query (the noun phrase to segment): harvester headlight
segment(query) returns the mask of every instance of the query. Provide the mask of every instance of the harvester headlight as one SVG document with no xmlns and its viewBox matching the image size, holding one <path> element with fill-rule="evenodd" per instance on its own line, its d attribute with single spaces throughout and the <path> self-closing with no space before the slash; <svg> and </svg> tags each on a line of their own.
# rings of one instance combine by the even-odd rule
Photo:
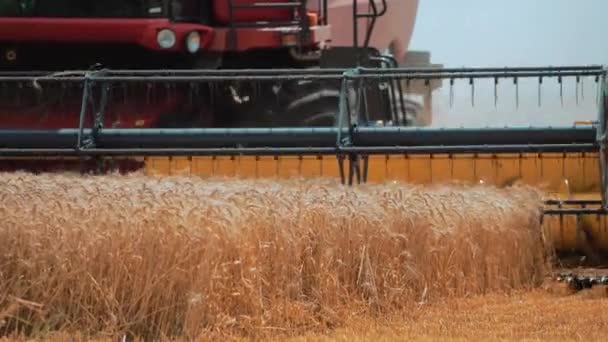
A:
<svg viewBox="0 0 608 342">
<path fill-rule="evenodd" d="M 166 49 L 171 48 L 175 45 L 176 41 L 176 37 L 175 33 L 171 30 L 167 29 L 162 29 L 157 35 L 157 42 L 159 46 Z"/>
<path fill-rule="evenodd" d="M 188 34 L 186 38 L 186 45 L 189 52 L 194 54 L 195 53 L 199 50 L 200 46 L 200 36 L 199 32 L 195 31 L 193 31 Z"/>
<path fill-rule="evenodd" d="M 9 62 L 13 62 L 17 60 L 17 53 L 15 50 L 11 49 L 10 49 L 6 51 L 5 55 L 5 59 Z"/>
</svg>

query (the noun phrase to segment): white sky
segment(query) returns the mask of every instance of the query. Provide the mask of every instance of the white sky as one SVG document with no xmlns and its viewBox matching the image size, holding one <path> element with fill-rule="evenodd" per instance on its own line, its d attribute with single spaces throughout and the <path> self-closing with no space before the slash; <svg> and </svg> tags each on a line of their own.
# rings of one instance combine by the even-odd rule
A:
<svg viewBox="0 0 608 342">
<path fill-rule="evenodd" d="M 420 0 L 419 11 L 410 49 L 431 51 L 432 61 L 450 67 L 473 66 L 489 66 L 493 67 L 608 64 L 608 47 L 603 22 L 608 16 L 608 0 Z M 435 126 L 452 126 L 557 125 L 571 125 L 575 120 L 596 119 L 595 95 L 595 85 L 590 78 L 584 82 L 584 102 L 579 94 L 579 106 L 576 105 L 576 91 L 573 79 L 564 85 L 564 107 L 561 106 L 558 83 L 555 78 L 551 82 L 545 81 L 542 91 L 542 107 L 538 108 L 538 83 L 534 80 L 520 86 L 520 110 L 515 109 L 515 89 L 512 82 L 502 81 L 503 85 L 499 89 L 499 107 L 494 109 L 494 90 L 492 81 L 476 86 L 475 107 L 471 107 L 470 89 L 465 79 L 455 86 L 455 105 L 449 109 L 449 86 L 445 85 L 441 92 L 435 96 Z"/>
</svg>

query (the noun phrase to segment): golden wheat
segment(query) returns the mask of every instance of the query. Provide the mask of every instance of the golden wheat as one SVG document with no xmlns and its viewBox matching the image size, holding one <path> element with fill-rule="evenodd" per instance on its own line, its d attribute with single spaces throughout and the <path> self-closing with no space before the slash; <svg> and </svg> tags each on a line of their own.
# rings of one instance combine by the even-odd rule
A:
<svg viewBox="0 0 608 342">
<path fill-rule="evenodd" d="M 271 329 L 293 335 L 336 327 L 355 311 L 388 312 L 451 296 L 462 296 L 538 286 L 547 270 L 546 247 L 539 221 L 541 194 L 526 186 L 501 189 L 484 186 L 467 187 L 459 185 L 417 186 L 397 183 L 346 187 L 331 180 L 209 180 L 181 177 L 155 178 L 136 175 L 88 177 L 62 174 L 36 176 L 23 173 L 0 174 L 0 334 L 42 335 L 50 331 L 76 332 L 98 336 L 178 337 L 195 338 L 216 334 L 256 337 Z"/>
</svg>

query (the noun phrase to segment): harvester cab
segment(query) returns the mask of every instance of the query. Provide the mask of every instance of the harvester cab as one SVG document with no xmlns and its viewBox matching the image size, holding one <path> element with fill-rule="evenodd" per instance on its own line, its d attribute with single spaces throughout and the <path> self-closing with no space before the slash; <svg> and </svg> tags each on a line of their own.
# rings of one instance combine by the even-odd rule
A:
<svg viewBox="0 0 608 342">
<path fill-rule="evenodd" d="M 329 18 L 337 3 L 329 0 L 313 1 L 190 0 L 150 0 L 97 2 L 5 0 L 0 8 L 0 68 L 16 76 L 31 75 L 47 78 L 53 71 L 65 76 L 66 70 L 87 70 L 94 64 L 110 70 L 123 70 L 121 82 L 113 82 L 104 98 L 104 124 L 113 127 L 230 127 L 334 125 L 338 108 L 338 90 L 341 85 L 328 79 L 312 84 L 297 80 L 278 81 L 270 72 L 265 80 L 248 80 L 245 73 L 229 73 L 235 77 L 203 84 L 175 79 L 160 82 L 135 80 L 129 77 L 163 74 L 163 70 L 197 70 L 296 69 L 318 74 L 318 68 L 327 69 L 320 73 L 338 75 L 346 69 L 357 66 L 376 67 L 395 67 L 399 63 L 389 55 L 380 55 L 379 50 L 388 46 L 371 47 L 370 43 L 375 25 L 388 11 L 387 0 L 356 0 L 337 6 L 352 9 L 352 27 L 353 43 L 330 47 L 333 32 L 344 28 L 343 18 Z M 70 122 L 77 122 L 76 110 L 66 110 L 66 102 L 75 107 L 83 87 L 66 79 L 41 88 L 40 83 L 12 82 L 5 78 L 3 94 L 10 100 L 18 97 L 21 105 L 26 101 L 39 107 L 42 101 L 50 119 L 42 122 L 34 115 L 10 113 L 0 123 L 4 126 L 18 126 L 30 128 L 61 128 Z M 411 121 L 413 116 L 405 112 L 417 107 L 404 98 L 401 85 L 387 79 L 381 88 L 367 89 L 371 117 L 361 118 L 370 122 Z"/>
</svg>

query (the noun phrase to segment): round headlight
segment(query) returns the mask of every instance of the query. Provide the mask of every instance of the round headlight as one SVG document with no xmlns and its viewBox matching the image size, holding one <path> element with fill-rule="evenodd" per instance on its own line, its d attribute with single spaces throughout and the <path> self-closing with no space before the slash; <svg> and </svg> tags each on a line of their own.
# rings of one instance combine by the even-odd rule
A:
<svg viewBox="0 0 608 342">
<path fill-rule="evenodd" d="M 168 29 L 162 29 L 157 35 L 157 42 L 159 46 L 166 49 L 171 48 L 175 45 L 176 41 L 176 37 L 174 32 Z"/>
<path fill-rule="evenodd" d="M 190 53 L 196 53 L 200 48 L 200 35 L 197 31 L 193 31 L 188 34 L 186 38 L 186 44 L 187 48 Z"/>
</svg>

